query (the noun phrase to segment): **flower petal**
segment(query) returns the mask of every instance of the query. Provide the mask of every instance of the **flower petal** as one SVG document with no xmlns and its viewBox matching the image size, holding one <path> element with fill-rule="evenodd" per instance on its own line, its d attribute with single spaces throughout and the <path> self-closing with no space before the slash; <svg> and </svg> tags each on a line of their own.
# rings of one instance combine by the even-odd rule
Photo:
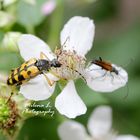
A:
<svg viewBox="0 0 140 140">
<path fill-rule="evenodd" d="M 140 139 L 132 135 L 122 135 L 118 136 L 115 140 L 140 140 Z"/>
<path fill-rule="evenodd" d="M 58 128 L 58 133 L 61 140 L 86 140 L 88 139 L 88 135 L 83 125 L 77 122 L 73 121 L 65 121 L 65 122 L 61 124 Z"/>
<path fill-rule="evenodd" d="M 110 107 L 108 106 L 102 106 L 98 107 L 94 110 L 89 119 L 88 124 L 88 129 L 89 131 L 92 136 L 98 139 L 98 138 L 102 138 L 109 133 L 110 129 L 111 129 L 112 121 L 112 111 Z"/>
<path fill-rule="evenodd" d="M 50 60 L 54 59 L 54 55 L 47 44 L 37 37 L 33 35 L 27 34 L 25 34 L 21 36 L 18 42 L 18 44 L 21 56 L 27 61 L 28 60 L 31 58 L 38 58 L 39 60 L 40 56 L 40 53 L 43 52 Z"/>
<path fill-rule="evenodd" d="M 70 118 L 75 118 L 75 117 L 80 115 L 85 114 L 87 109 L 85 105 L 77 93 L 76 89 L 75 88 L 74 82 L 73 81 L 69 81 L 68 83 L 63 90 L 57 97 L 55 102 L 55 106 L 60 113 Z"/>
<path fill-rule="evenodd" d="M 54 92 L 55 84 L 53 86 L 49 86 L 46 79 L 45 78 L 42 74 L 40 75 L 39 75 L 32 79 L 26 83 L 22 85 L 21 84 L 20 93 L 23 94 L 24 97 L 28 99 L 37 101 L 38 100 L 44 100 L 49 98 L 52 94 Z"/>
<path fill-rule="evenodd" d="M 92 20 L 86 17 L 74 16 L 76 17 L 71 18 L 65 25 L 62 31 L 61 32 L 61 44 L 65 50 L 71 50 L 71 51 L 75 50 L 79 56 L 80 55 L 83 56 L 91 49 L 94 36 L 95 30 L 95 26 Z"/>
<path fill-rule="evenodd" d="M 113 64 L 112 65 L 116 70 L 117 68 L 118 74 L 113 73 L 115 72 L 106 71 L 106 70 L 101 68 L 101 67 L 94 64 L 93 64 L 86 69 L 85 77 L 87 82 L 87 85 L 92 89 L 99 92 L 111 92 L 121 87 L 125 86 L 128 80 L 128 76 L 126 71 L 120 67 L 117 66 Z"/>
</svg>

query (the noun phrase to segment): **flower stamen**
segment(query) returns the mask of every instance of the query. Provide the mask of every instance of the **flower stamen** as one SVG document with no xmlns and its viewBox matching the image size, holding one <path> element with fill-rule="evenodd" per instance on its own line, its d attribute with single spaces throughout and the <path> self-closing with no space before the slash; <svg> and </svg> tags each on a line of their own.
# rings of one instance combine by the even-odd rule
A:
<svg viewBox="0 0 140 140">
<path fill-rule="evenodd" d="M 71 52 L 73 51 L 69 51 L 60 49 L 59 50 L 55 50 L 57 51 L 55 52 L 57 56 L 58 60 L 62 65 L 60 68 L 54 68 L 56 69 L 52 68 L 52 70 L 53 72 L 58 74 L 61 79 L 72 80 L 74 80 L 82 77 L 82 79 L 86 80 L 85 79 L 83 76 L 83 74 L 85 67 L 85 62 L 86 62 L 85 58 L 82 57 L 78 55 L 77 54 L 75 51 Z"/>
</svg>

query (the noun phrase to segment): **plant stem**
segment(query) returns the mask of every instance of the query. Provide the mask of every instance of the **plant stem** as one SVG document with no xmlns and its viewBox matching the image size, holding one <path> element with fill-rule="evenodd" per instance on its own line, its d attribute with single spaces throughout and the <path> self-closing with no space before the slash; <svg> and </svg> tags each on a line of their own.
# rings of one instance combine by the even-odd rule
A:
<svg viewBox="0 0 140 140">
<path fill-rule="evenodd" d="M 35 29 L 33 25 L 29 25 L 31 26 L 26 26 L 26 29 L 29 34 L 34 34 L 35 36 Z"/>
<path fill-rule="evenodd" d="M 63 8 L 64 8 L 63 4 L 64 0 L 57 0 L 57 7 L 51 17 L 50 30 L 49 36 L 47 40 L 47 41 L 52 47 L 51 46 L 52 50 L 54 50 L 56 46 L 55 46 L 57 42 L 58 44 L 59 39 L 61 26 L 63 17 Z"/>
</svg>

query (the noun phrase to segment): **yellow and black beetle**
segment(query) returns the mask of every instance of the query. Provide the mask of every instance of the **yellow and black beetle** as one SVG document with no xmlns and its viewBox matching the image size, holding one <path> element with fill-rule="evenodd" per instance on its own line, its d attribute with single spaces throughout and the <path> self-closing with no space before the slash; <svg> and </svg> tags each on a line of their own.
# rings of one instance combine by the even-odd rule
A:
<svg viewBox="0 0 140 140">
<path fill-rule="evenodd" d="M 46 59 L 48 57 L 43 53 L 41 51 L 40 58 L 41 59 L 32 58 L 29 60 L 23 63 L 20 67 L 16 68 L 13 70 L 11 70 L 11 74 L 9 76 L 7 80 L 7 84 L 13 86 L 15 85 L 16 86 L 20 85 L 25 82 L 29 81 L 30 79 L 35 77 L 40 74 L 42 74 L 47 72 L 52 68 L 50 67 L 54 67 L 56 68 L 61 67 L 61 63 L 56 59 L 50 60 L 44 59 L 44 55 Z M 46 75 L 44 75 L 46 78 L 49 84 L 51 85 L 51 83 L 49 83 L 49 80 Z"/>
</svg>

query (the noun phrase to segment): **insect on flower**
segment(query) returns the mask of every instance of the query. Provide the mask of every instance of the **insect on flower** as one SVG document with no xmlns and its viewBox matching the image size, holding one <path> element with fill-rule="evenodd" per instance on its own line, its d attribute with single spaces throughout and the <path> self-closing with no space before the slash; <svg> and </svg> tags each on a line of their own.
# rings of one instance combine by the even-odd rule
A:
<svg viewBox="0 0 140 140">
<path fill-rule="evenodd" d="M 96 59 L 91 62 L 93 64 L 95 64 L 101 67 L 101 68 L 107 70 L 105 71 L 110 71 L 110 73 L 113 72 L 117 75 L 119 74 L 118 70 L 113 66 L 112 67 L 111 63 L 105 61 L 104 62 L 100 56 L 98 61 L 97 59 Z"/>
<path fill-rule="evenodd" d="M 95 59 L 91 61 L 91 64 L 87 71 L 87 73 L 93 74 L 92 75 L 91 79 L 90 76 L 89 79 L 91 80 L 88 80 L 89 83 L 89 81 L 93 84 L 91 84 L 92 86 L 90 87 L 94 88 L 94 90 L 102 92 L 111 92 L 118 88 L 123 86 L 127 83 L 128 79 L 127 72 L 123 69 L 122 68 L 115 65 L 116 64 L 110 64 L 112 63 L 102 60 L 102 59 L 100 56 L 99 59 Z M 100 83 L 100 87 L 99 85 Z"/>
<path fill-rule="evenodd" d="M 54 68 L 61 67 L 61 63 L 56 59 L 50 60 L 46 60 L 48 59 L 47 57 L 42 51 L 40 54 L 40 59 L 33 58 L 25 62 L 19 67 L 13 70 L 11 70 L 11 74 L 9 76 L 7 80 L 7 84 L 13 86 L 11 85 L 16 85 L 16 86 L 20 85 L 24 82 L 26 82 L 40 74 L 43 74 L 48 82 L 48 83 L 51 87 L 52 84 L 50 80 L 49 79 L 46 74 L 51 68 L 52 67 L 56 67 Z M 47 59 L 45 59 L 46 57 Z"/>
<path fill-rule="evenodd" d="M 104 71 L 100 66 L 93 63 L 92 62 L 90 66 L 86 66 L 86 60 L 85 56 L 92 47 L 93 40 L 95 32 L 95 26 L 93 21 L 87 17 L 74 16 L 65 25 L 60 34 L 60 38 L 61 48 L 57 50 L 53 53 L 50 48 L 47 44 L 37 37 L 33 35 L 25 34 L 21 36 L 18 42 L 18 45 L 21 55 L 25 61 L 32 60 L 33 57 L 36 60 L 40 60 L 40 53 L 43 52 L 47 56 L 49 60 L 49 64 L 53 62 L 54 58 L 61 65 L 57 66 L 48 65 L 47 66 L 47 70 L 49 70 L 45 74 L 51 82 L 55 82 L 50 86 L 44 75 L 44 71 L 38 70 L 38 65 L 33 61 L 30 67 L 30 63 L 28 64 L 27 71 L 24 70 L 25 62 L 23 66 L 23 71 L 16 69 L 14 73 L 19 73 L 15 76 L 13 71 L 13 76 L 10 77 L 11 81 L 8 82 L 13 83 L 15 82 L 11 79 L 14 78 L 17 82 L 18 76 L 22 73 L 23 78 L 27 80 L 27 82 L 23 83 L 20 87 L 20 91 L 24 96 L 25 98 L 33 100 L 44 100 L 49 98 L 53 93 L 55 88 L 55 84 L 57 81 L 65 79 L 66 83 L 63 88 L 60 94 L 56 97 L 55 104 L 56 109 L 62 114 L 70 118 L 74 118 L 80 115 L 85 114 L 87 109 L 86 106 L 78 94 L 75 85 L 74 81 L 79 78 L 82 78 L 90 88 L 96 91 L 106 92 L 107 91 L 112 91 L 117 89 L 125 85 L 127 81 L 127 74 L 121 67 L 119 71 L 115 66 L 119 73 L 117 76 L 122 73 L 126 80 L 125 82 L 120 82 L 118 77 L 118 84 L 116 84 L 116 78 L 113 78 L 113 85 L 109 77 L 104 81 L 97 82 L 100 80 L 94 80 L 94 78 L 100 74 L 101 77 Z M 32 79 L 27 74 L 29 68 L 33 68 L 32 73 L 33 75 L 33 70 L 37 69 L 37 75 L 35 71 L 35 77 L 34 74 Z M 96 70 L 95 67 L 101 68 L 98 70 Z M 24 75 L 23 72 L 26 72 Z M 27 79 L 25 76 L 27 75 Z M 29 80 L 28 82 L 28 76 Z M 45 67 L 40 67 L 43 68 Z M 20 80 L 23 81 L 25 80 Z"/>
</svg>

